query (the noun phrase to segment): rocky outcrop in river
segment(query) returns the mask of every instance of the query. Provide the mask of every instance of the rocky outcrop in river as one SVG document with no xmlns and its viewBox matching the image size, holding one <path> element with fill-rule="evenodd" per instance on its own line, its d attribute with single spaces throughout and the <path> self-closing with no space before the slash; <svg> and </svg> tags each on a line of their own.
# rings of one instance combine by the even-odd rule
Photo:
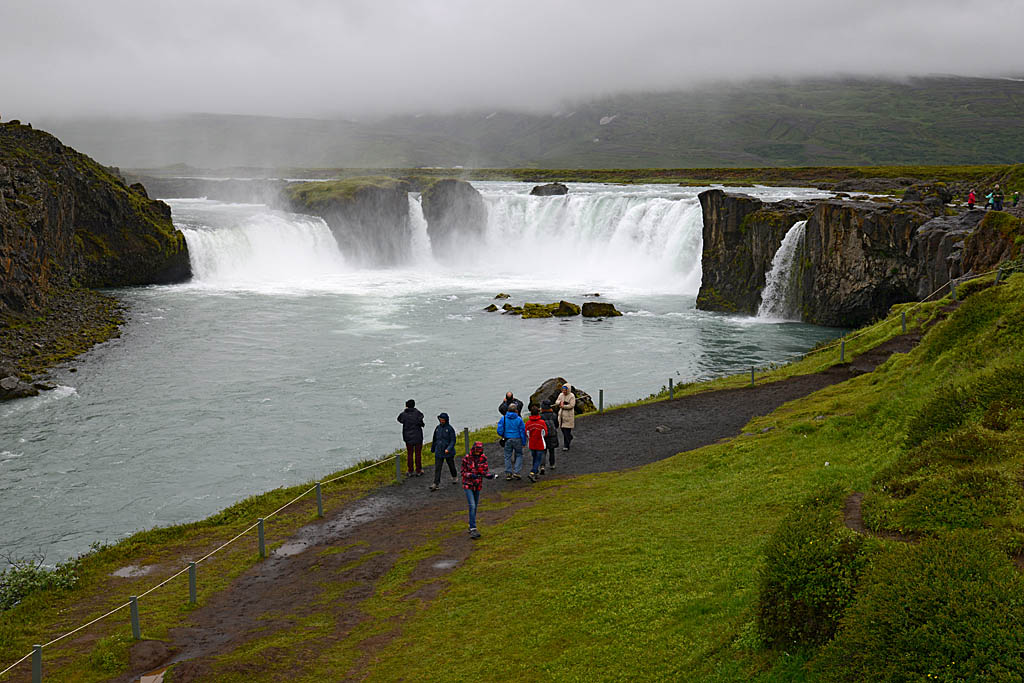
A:
<svg viewBox="0 0 1024 683">
<path fill-rule="evenodd" d="M 421 197 L 423 214 L 427 222 L 427 230 L 435 258 L 445 262 L 455 243 L 462 243 L 480 240 L 484 234 L 488 217 L 487 207 L 481 195 L 470 183 L 455 179 L 443 179 L 433 183 L 423 191 Z"/>
<path fill-rule="evenodd" d="M 298 183 L 290 185 L 284 190 L 284 201 L 290 211 L 322 217 L 332 231 L 345 256 L 371 266 L 391 266 L 407 261 L 410 257 L 411 231 L 409 220 L 408 184 L 403 181 L 381 176 L 353 178 L 335 181 Z"/>
<path fill-rule="evenodd" d="M 1014 239 L 1020 232 L 1020 219 L 1003 212 L 955 211 L 947 206 L 950 196 L 941 184 L 908 187 L 904 200 L 828 200 L 768 203 L 746 196 L 711 190 L 700 195 L 704 219 L 703 283 L 697 300 L 698 308 L 756 314 L 768 269 L 785 233 L 797 220 L 806 220 L 805 236 L 792 265 L 796 270 L 802 321 L 853 328 L 885 314 L 893 304 L 923 298 L 953 278 L 986 271 L 1003 259 L 1016 256 L 1020 250 Z"/>
<path fill-rule="evenodd" d="M 173 227 L 169 206 L 148 198 L 142 185 L 129 188 L 114 171 L 73 150 L 45 132 L 11 122 L 0 127 L 0 315 L 20 314 L 42 309 L 53 292 L 75 286 L 96 287 L 170 283 L 186 280 L 192 275 L 185 237 Z"/>
</svg>

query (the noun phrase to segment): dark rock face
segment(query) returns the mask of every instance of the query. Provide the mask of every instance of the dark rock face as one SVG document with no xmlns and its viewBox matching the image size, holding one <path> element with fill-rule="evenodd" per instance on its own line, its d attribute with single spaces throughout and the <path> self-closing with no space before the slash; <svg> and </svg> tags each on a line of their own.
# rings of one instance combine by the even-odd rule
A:
<svg viewBox="0 0 1024 683">
<path fill-rule="evenodd" d="M 819 324 L 848 327 L 860 326 L 885 314 L 893 304 L 920 299 L 945 285 L 950 279 L 988 270 L 1003 259 L 1015 257 L 1020 251 L 1014 240 L 1020 229 L 1020 219 L 1003 212 L 966 211 L 951 216 L 945 204 L 952 197 L 943 183 L 916 185 L 908 188 L 901 202 L 830 200 L 765 204 L 744 195 L 727 195 L 715 189 L 700 196 L 704 215 L 704 279 L 696 305 L 704 309 L 756 313 L 766 272 L 785 232 L 781 227 L 806 217 L 805 237 L 796 257 L 803 321 Z"/>
<path fill-rule="evenodd" d="M 583 317 L 613 317 L 622 316 L 622 313 L 617 310 L 613 304 L 601 302 L 585 302 L 582 306 L 581 312 Z"/>
<path fill-rule="evenodd" d="M 192 277 L 185 238 L 172 224 L 168 205 L 147 199 L 144 191 L 129 189 L 117 175 L 89 158 L 64 145 L 45 132 L 9 123 L 0 127 L 0 314 L 24 312 L 40 308 L 52 290 L 73 285 L 96 287 L 179 282 Z"/>
<path fill-rule="evenodd" d="M 568 186 L 558 182 L 535 186 L 531 191 L 529 195 L 536 196 L 558 196 L 568 194 Z"/>
<path fill-rule="evenodd" d="M 19 378 L 12 376 L 8 376 L 0 379 L 0 402 L 13 399 L 33 396 L 38 395 L 39 389 L 30 384 L 23 382 Z"/>
<path fill-rule="evenodd" d="M 452 248 L 456 242 L 476 241 L 481 240 L 487 224 L 488 214 L 487 207 L 480 193 L 470 184 L 464 181 L 453 179 L 444 179 L 436 182 L 422 192 L 421 198 L 423 214 L 426 220 L 433 254 L 440 261 L 447 261 Z"/>
<path fill-rule="evenodd" d="M 807 219 L 813 208 L 812 203 L 788 201 L 769 204 L 745 195 L 731 194 L 715 189 L 699 194 L 703 214 L 704 240 L 702 259 L 703 278 L 697 301 L 697 307 L 706 310 L 715 310 L 753 314 L 757 312 L 761 299 L 761 293 L 774 256 L 787 231 L 798 221 Z"/>
<path fill-rule="evenodd" d="M 561 392 L 561 387 L 568 382 L 560 376 L 546 381 L 530 396 L 528 406 L 533 405 L 540 406 L 545 399 L 554 407 L 556 398 Z M 575 415 L 587 412 L 593 412 L 597 409 L 592 398 L 589 394 L 578 387 L 570 385 L 573 393 L 576 397 Z"/>
<path fill-rule="evenodd" d="M 285 201 L 289 210 L 323 218 L 331 229 L 344 255 L 368 265 L 377 266 L 390 266 L 405 262 L 411 257 L 410 246 L 411 231 L 409 220 L 408 185 L 393 178 L 353 178 L 339 181 L 299 183 L 288 186 L 285 190 Z"/>
</svg>

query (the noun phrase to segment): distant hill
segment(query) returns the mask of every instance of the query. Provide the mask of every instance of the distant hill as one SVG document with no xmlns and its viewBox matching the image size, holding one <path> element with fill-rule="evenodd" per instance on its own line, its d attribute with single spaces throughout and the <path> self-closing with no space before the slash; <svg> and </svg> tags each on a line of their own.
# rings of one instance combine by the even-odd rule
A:
<svg viewBox="0 0 1024 683">
<path fill-rule="evenodd" d="M 933 77 L 900 82 L 862 79 L 759 82 L 679 92 L 623 95 L 596 100 L 545 114 L 504 111 L 392 117 L 365 121 L 304 119 L 199 114 L 154 120 L 112 119 L 38 121 L 69 144 L 109 164 L 133 168 L 156 167 L 180 163 L 203 168 L 242 166 L 283 167 L 402 167 L 435 166 L 569 168 L 740 167 L 763 166 L 1014 163 L 1024 159 L 1024 80 Z"/>
</svg>

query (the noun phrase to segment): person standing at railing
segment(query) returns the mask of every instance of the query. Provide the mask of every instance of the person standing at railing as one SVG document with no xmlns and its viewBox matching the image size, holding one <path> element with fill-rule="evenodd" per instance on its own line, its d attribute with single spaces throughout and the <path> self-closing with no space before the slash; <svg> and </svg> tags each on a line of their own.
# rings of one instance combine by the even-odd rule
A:
<svg viewBox="0 0 1024 683">
<path fill-rule="evenodd" d="M 438 490 L 443 467 L 446 463 L 450 471 L 452 485 L 458 483 L 457 474 L 454 460 L 457 441 L 457 436 L 454 429 L 450 424 L 448 413 L 441 412 L 438 416 L 439 423 L 433 434 L 431 450 L 435 455 L 435 466 L 433 484 L 429 487 L 432 492 Z"/>
<path fill-rule="evenodd" d="M 491 479 L 497 476 L 490 473 L 487 459 L 482 442 L 474 442 L 469 454 L 463 457 L 461 463 L 461 471 L 463 487 L 466 493 L 469 517 L 469 534 L 472 539 L 481 538 L 476 525 L 476 513 L 479 502 L 483 479 Z"/>
<path fill-rule="evenodd" d="M 406 409 L 397 417 L 397 421 L 403 425 L 403 440 L 406 444 L 407 454 L 407 470 L 406 477 L 422 476 L 421 456 L 423 441 L 424 416 L 422 412 L 415 408 L 415 402 L 412 398 L 406 401 Z"/>
<path fill-rule="evenodd" d="M 561 392 L 556 399 L 555 403 L 558 410 L 558 420 L 563 436 L 563 451 L 570 451 L 573 435 L 574 421 L 575 415 L 576 397 L 571 391 L 571 385 L 566 384 L 562 386 Z"/>
</svg>

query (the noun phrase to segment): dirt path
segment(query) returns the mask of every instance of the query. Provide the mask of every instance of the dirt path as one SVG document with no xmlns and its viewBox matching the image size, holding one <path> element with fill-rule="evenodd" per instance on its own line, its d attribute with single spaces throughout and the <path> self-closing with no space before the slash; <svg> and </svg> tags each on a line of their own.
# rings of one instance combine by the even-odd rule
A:
<svg viewBox="0 0 1024 683">
<path fill-rule="evenodd" d="M 332 609 L 337 622 L 331 641 L 346 639 L 366 618 L 360 604 L 375 593 L 376 582 L 388 573 L 403 552 L 438 538 L 440 522 L 465 518 L 465 499 L 461 487 L 443 483 L 440 492 L 428 492 L 433 467 L 423 477 L 410 479 L 398 486 L 385 486 L 329 517 L 304 527 L 269 558 L 241 576 L 230 588 L 216 595 L 192 615 L 190 627 L 173 630 L 169 660 L 141 662 L 121 681 L 136 681 L 144 671 L 175 662 L 175 682 L 210 680 L 212 658 L 236 650 L 247 642 L 298 625 L 302 606 L 317 602 Z M 571 452 L 558 451 L 557 472 L 545 476 L 557 479 L 591 473 L 629 469 L 736 436 L 753 417 L 768 414 L 785 403 L 860 374 L 872 371 L 893 353 L 909 351 L 920 338 L 915 334 L 893 339 L 848 363 L 816 374 L 745 388 L 702 393 L 678 399 L 590 415 L 578 422 Z M 464 531 L 441 537 L 441 552 L 418 563 L 410 579 L 423 582 L 415 597 L 429 601 L 445 587 L 445 576 L 466 559 L 474 546 Z M 338 678 L 359 679 L 372 654 L 400 633 L 400 614 L 392 631 L 359 642 L 363 657 L 346 672 L 338 671 Z M 297 653 L 266 648 L 256 659 L 232 665 L 232 672 L 263 676 L 278 656 L 283 661 L 298 661 Z M 482 534 L 529 503 L 519 502 L 479 515 Z M 486 484 L 484 496 L 492 501 L 504 492 L 531 485 L 525 478 L 521 481 L 495 480 Z M 498 443 L 484 447 L 493 471 L 501 471 L 503 459 Z M 631 444 L 628 448 L 609 449 L 606 444 Z M 332 592 L 338 586 L 346 587 L 339 595 Z M 410 613 L 420 604 L 411 600 Z"/>
</svg>

